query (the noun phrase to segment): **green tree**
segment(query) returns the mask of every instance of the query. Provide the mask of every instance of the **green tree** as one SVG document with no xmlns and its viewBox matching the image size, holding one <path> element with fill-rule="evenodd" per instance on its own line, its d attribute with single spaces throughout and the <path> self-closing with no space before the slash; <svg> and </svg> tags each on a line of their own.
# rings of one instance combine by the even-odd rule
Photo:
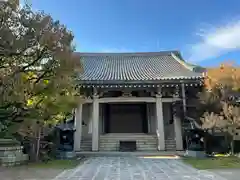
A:
<svg viewBox="0 0 240 180">
<path fill-rule="evenodd" d="M 64 118 L 71 113 L 72 110 L 80 100 L 78 97 L 78 91 L 76 88 L 76 75 L 82 71 L 80 57 L 74 54 L 74 48 L 72 43 L 74 36 L 67 28 L 58 21 L 54 21 L 51 17 L 43 12 L 34 12 L 27 3 L 23 8 L 16 8 L 15 1 L 10 1 L 3 4 L 0 10 L 0 92 L 2 96 L 0 98 L 0 128 L 2 132 L 10 131 L 10 129 L 15 132 L 21 132 L 22 135 L 34 137 L 35 140 L 40 138 L 39 133 L 46 124 L 54 124 L 55 122 Z M 21 122 L 20 129 L 18 122 Z M 35 152 L 39 151 L 36 147 Z"/>
</svg>

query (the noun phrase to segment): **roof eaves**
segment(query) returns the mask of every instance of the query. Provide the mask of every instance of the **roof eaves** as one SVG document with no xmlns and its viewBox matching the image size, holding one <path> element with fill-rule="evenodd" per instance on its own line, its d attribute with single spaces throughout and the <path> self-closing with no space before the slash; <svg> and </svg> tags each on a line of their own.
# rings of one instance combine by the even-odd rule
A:
<svg viewBox="0 0 240 180">
<path fill-rule="evenodd" d="M 168 51 L 152 52 L 105 52 L 107 53 L 103 52 L 104 53 L 98 52 L 74 52 L 75 54 L 83 57 L 88 56 L 92 57 L 101 56 L 155 56 L 159 55 L 162 56 L 171 55 L 172 53 L 175 54 L 179 54 L 179 52 L 175 50 L 173 51 Z"/>
<path fill-rule="evenodd" d="M 173 53 L 171 53 L 171 55 L 175 60 L 186 68 L 191 71 L 194 71 L 194 67 L 189 65 L 183 60 L 178 57 Z"/>
<path fill-rule="evenodd" d="M 171 56 L 182 65 L 189 70 L 195 72 L 200 73 L 204 73 L 206 70 L 207 69 L 200 66 L 192 64 L 186 62 L 182 59 L 177 56 L 173 53 L 171 53 Z"/>
</svg>

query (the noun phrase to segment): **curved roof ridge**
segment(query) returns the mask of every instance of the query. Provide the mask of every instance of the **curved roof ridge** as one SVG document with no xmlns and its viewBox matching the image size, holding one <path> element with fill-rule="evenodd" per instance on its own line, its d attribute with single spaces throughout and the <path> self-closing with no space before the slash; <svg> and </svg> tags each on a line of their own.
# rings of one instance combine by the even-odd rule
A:
<svg viewBox="0 0 240 180">
<path fill-rule="evenodd" d="M 201 66 L 186 62 L 185 60 L 181 58 L 181 54 L 180 56 L 178 56 L 173 53 L 171 54 L 173 58 L 183 66 L 189 70 L 192 71 L 197 72 L 201 72 L 205 70 L 205 68 L 201 67 Z"/>
</svg>

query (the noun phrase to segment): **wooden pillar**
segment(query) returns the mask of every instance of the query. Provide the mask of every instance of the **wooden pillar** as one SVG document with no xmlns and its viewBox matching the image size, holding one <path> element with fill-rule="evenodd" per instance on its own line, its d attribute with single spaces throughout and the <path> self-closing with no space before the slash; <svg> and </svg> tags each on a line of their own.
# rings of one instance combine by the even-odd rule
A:
<svg viewBox="0 0 240 180">
<path fill-rule="evenodd" d="M 148 129 L 148 133 L 151 133 L 151 117 L 150 110 L 151 106 L 150 105 L 152 104 L 146 103 L 146 107 L 147 117 Z"/>
<path fill-rule="evenodd" d="M 92 119 L 92 151 L 98 151 L 99 149 L 99 105 L 98 96 L 94 95 L 93 98 L 93 102 Z"/>
<path fill-rule="evenodd" d="M 178 116 L 174 115 L 173 117 L 174 121 L 174 126 L 175 136 L 176 146 L 176 150 L 183 150 L 183 145 L 182 130 L 182 125 L 181 120 Z"/>
<path fill-rule="evenodd" d="M 75 111 L 75 115 L 74 119 L 75 117 L 74 125 L 75 129 L 74 136 L 74 151 L 79 151 L 81 150 L 81 146 L 82 132 L 82 114 L 83 104 L 79 104 Z"/>
<path fill-rule="evenodd" d="M 181 105 L 177 103 L 177 104 L 176 103 L 174 109 L 173 113 L 174 127 L 175 136 L 176 146 L 176 150 L 183 150 L 183 146 L 182 129 L 182 121 L 181 116 L 180 118 L 177 112 L 177 109 L 176 104 L 177 105 Z M 185 87 L 183 83 L 181 85 L 182 98 L 183 108 L 184 118 L 186 114 L 186 102 L 185 91 Z"/>
<path fill-rule="evenodd" d="M 181 92 L 182 90 L 182 98 L 183 106 L 184 118 L 186 115 L 186 100 L 185 87 L 184 83 L 181 84 L 181 90 L 182 88 Z"/>
<path fill-rule="evenodd" d="M 161 149 L 161 151 L 165 150 L 165 139 L 164 128 L 163 113 L 162 96 L 159 94 L 157 94 L 156 97 L 156 117 L 157 123 L 156 121 L 157 127 L 156 131 L 157 129 L 158 141 L 158 148 L 159 152 Z"/>
</svg>

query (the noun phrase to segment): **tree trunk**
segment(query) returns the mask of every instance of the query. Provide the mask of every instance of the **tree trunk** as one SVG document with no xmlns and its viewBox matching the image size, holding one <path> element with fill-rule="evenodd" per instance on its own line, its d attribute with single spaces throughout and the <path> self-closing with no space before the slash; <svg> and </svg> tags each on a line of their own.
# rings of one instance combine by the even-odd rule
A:
<svg viewBox="0 0 240 180">
<path fill-rule="evenodd" d="M 29 140 L 30 145 L 30 149 L 31 148 L 29 153 L 31 154 L 29 154 L 30 158 L 31 161 L 35 161 L 36 159 L 35 153 L 36 151 L 36 145 L 35 141 L 36 143 L 35 138 L 31 138 L 30 142 Z"/>
<path fill-rule="evenodd" d="M 229 139 L 227 133 L 225 131 L 224 136 L 225 143 L 227 147 L 227 152 L 229 152 Z M 230 142 L 230 146 L 231 148 L 231 144 Z"/>
<path fill-rule="evenodd" d="M 40 146 L 41 132 L 41 128 L 38 128 L 38 131 L 36 145 L 36 161 L 40 160 L 39 159 L 39 154 Z"/>
<path fill-rule="evenodd" d="M 234 155 L 235 151 L 234 153 L 234 138 L 232 138 L 231 143 L 231 155 Z"/>
<path fill-rule="evenodd" d="M 207 147 L 207 139 L 206 135 L 204 135 L 203 140 L 203 144 L 205 153 L 207 153 L 208 152 Z"/>
</svg>

